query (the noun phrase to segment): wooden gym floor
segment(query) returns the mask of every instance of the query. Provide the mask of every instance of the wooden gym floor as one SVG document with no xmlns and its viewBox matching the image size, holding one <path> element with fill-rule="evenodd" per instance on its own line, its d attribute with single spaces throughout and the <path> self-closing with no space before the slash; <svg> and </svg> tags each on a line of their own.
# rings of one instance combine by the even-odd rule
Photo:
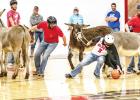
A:
<svg viewBox="0 0 140 100">
<path fill-rule="evenodd" d="M 27 80 L 26 81 L 23 77 L 24 74 L 22 69 L 19 73 L 19 76 L 14 80 L 10 79 L 10 76 L 11 72 L 8 73 L 8 77 L 6 78 L 0 78 L 0 100 L 140 100 L 140 76 L 135 74 L 125 74 L 120 77 L 120 79 L 115 80 L 111 78 L 106 78 L 103 73 L 101 79 L 96 79 L 93 74 L 94 69 L 96 64 L 96 62 L 95 62 L 88 66 L 84 67 L 84 68 L 81 74 L 77 75 L 74 79 L 66 79 L 64 74 L 70 72 L 70 68 L 67 59 L 49 59 L 48 64 L 46 67 L 44 80 L 37 77 L 35 77 L 31 75 L 29 79 Z M 33 58 L 31 58 L 30 66 L 31 70 L 34 70 Z M 77 62 L 75 61 L 75 63 L 79 63 Z"/>
</svg>

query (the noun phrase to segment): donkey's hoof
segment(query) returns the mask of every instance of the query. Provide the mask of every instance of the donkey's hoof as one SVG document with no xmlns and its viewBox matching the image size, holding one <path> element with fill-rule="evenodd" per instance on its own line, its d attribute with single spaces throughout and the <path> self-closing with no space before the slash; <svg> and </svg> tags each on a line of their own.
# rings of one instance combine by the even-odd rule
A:
<svg viewBox="0 0 140 100">
<path fill-rule="evenodd" d="M 0 77 L 6 77 L 7 76 L 7 72 L 2 72 L 0 75 Z"/>
<path fill-rule="evenodd" d="M 0 75 L 0 77 L 4 77 L 2 72 Z"/>
<path fill-rule="evenodd" d="M 26 79 L 30 78 L 29 77 L 29 73 L 26 73 L 25 78 Z"/>
<path fill-rule="evenodd" d="M 12 79 L 16 79 L 16 76 L 18 76 L 14 74 L 13 76 L 12 74 Z"/>
<path fill-rule="evenodd" d="M 7 77 L 7 72 L 5 72 L 4 71 L 3 76 Z"/>
</svg>

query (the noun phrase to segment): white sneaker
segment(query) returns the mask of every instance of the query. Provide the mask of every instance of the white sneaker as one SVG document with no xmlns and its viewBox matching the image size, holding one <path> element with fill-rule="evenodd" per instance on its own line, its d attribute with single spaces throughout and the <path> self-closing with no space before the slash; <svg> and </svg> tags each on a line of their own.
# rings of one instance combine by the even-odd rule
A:
<svg viewBox="0 0 140 100">
<path fill-rule="evenodd" d="M 13 63 L 9 63 L 6 65 L 11 66 L 13 65 Z"/>
</svg>

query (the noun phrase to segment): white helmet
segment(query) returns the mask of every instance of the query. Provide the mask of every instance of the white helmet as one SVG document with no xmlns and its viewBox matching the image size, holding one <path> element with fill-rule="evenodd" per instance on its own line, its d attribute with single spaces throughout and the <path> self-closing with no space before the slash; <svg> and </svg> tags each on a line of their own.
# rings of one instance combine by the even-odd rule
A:
<svg viewBox="0 0 140 100">
<path fill-rule="evenodd" d="M 113 44 L 114 42 L 114 36 L 110 35 L 112 34 L 107 34 L 104 38 L 105 42 L 108 44 Z"/>
</svg>

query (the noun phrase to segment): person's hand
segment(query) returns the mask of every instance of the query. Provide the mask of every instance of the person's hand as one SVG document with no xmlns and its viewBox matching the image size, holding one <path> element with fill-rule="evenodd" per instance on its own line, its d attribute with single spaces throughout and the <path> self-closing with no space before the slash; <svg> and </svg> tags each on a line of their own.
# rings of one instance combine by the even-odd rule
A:
<svg viewBox="0 0 140 100">
<path fill-rule="evenodd" d="M 33 33 L 36 29 L 37 31 L 37 25 L 33 26 L 30 28 L 31 33 L 32 31 Z"/>
<path fill-rule="evenodd" d="M 34 45 L 35 41 L 31 40 L 30 43 L 30 45 Z"/>
<path fill-rule="evenodd" d="M 123 71 L 121 70 L 119 65 L 117 65 L 117 70 L 121 73 L 119 74 L 123 74 Z"/>
<path fill-rule="evenodd" d="M 32 28 L 29 29 L 30 32 L 34 32 L 35 30 Z"/>
<path fill-rule="evenodd" d="M 106 20 L 108 23 L 110 21 L 110 17 L 106 17 L 105 21 Z"/>
</svg>

